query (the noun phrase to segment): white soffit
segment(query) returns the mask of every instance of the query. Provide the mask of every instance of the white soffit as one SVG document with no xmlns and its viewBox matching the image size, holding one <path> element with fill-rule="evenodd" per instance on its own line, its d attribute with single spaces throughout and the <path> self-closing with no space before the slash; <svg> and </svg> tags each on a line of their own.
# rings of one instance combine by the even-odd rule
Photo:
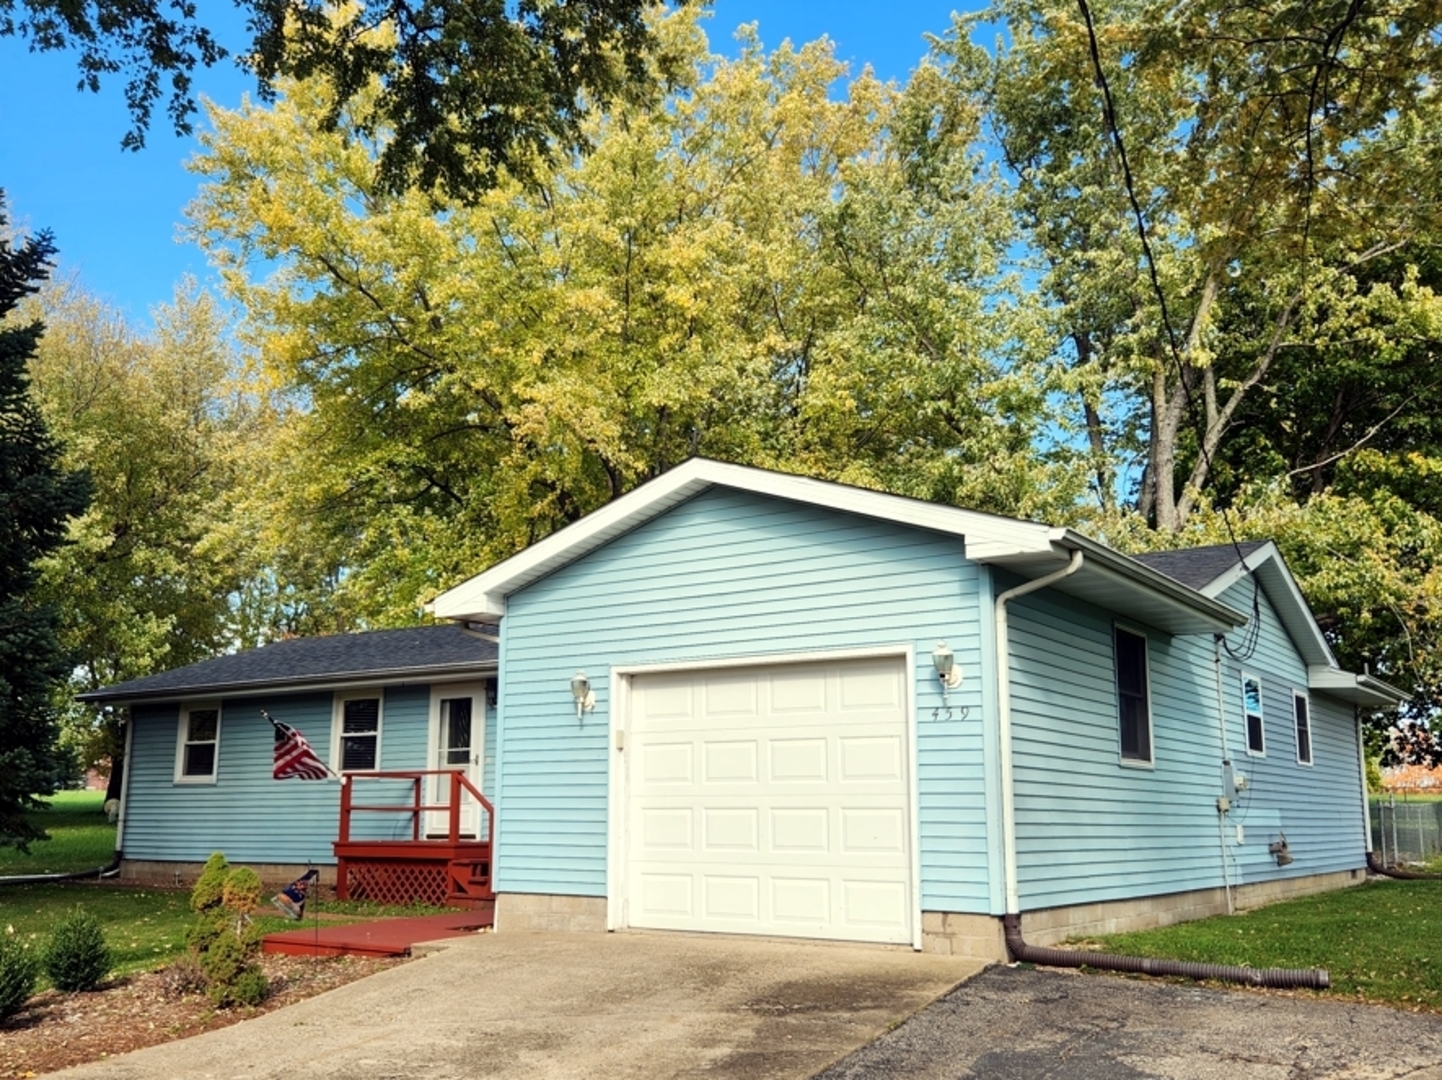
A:
<svg viewBox="0 0 1442 1080">
<path fill-rule="evenodd" d="M 1334 667 L 1311 666 L 1308 670 L 1308 685 L 1310 690 L 1326 693 L 1361 706 L 1375 708 L 1392 708 L 1409 700 L 1411 695 L 1371 675 L 1359 675 Z"/>
<path fill-rule="evenodd" d="M 493 621 L 505 616 L 505 597 L 715 485 L 912 526 L 964 539 L 967 558 L 1005 566 L 1029 578 L 1063 566 L 1071 551 L 1080 548 L 1087 556 L 1084 567 L 1058 588 L 1171 633 L 1223 632 L 1246 621 L 1242 614 L 1096 542 L 1069 530 L 814 479 L 702 459 L 693 458 L 567 527 L 437 597 L 431 606 L 437 618 Z"/>
</svg>

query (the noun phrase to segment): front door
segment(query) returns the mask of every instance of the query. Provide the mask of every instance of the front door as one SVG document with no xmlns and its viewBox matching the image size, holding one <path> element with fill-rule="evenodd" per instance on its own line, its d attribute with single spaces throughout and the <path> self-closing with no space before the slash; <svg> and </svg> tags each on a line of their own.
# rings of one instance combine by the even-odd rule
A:
<svg viewBox="0 0 1442 1080">
<path fill-rule="evenodd" d="M 443 685 L 432 688 L 431 724 L 432 770 L 461 770 L 476 789 L 481 791 L 484 759 L 486 694 L 484 683 Z M 461 788 L 460 834 L 462 838 L 478 838 L 483 824 L 481 806 L 469 792 Z M 428 802 L 432 805 L 446 804 L 450 796 L 450 779 L 442 774 L 431 778 Z M 447 811 L 437 810 L 427 814 L 426 836 L 443 837 L 448 834 L 449 822 Z"/>
</svg>

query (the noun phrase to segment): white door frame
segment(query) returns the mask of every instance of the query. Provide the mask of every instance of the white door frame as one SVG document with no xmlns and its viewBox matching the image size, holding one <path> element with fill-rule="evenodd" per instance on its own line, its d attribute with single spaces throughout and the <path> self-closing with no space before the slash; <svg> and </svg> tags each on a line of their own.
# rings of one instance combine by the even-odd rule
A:
<svg viewBox="0 0 1442 1080">
<path fill-rule="evenodd" d="M 607 930 L 629 928 L 627 859 L 628 855 L 627 832 L 629 787 L 629 760 L 625 752 L 632 738 L 632 680 L 637 676 L 661 673 L 764 667 L 893 657 L 905 662 L 904 695 L 909 765 L 908 790 L 911 866 L 912 948 L 922 949 L 918 758 L 914 644 L 906 644 L 822 651 L 748 655 L 654 663 L 613 665 L 609 671 L 611 708 L 609 745 L 607 877 Z"/>
<path fill-rule="evenodd" d="M 426 769 L 443 768 L 439 759 L 441 736 L 440 711 L 444 699 L 472 697 L 471 744 L 471 761 L 465 774 L 477 790 L 482 790 L 486 734 L 487 680 L 462 682 L 432 684 L 430 694 Z M 462 806 L 461 833 L 469 832 L 478 837 L 481 824 L 479 804 L 467 800 Z M 434 804 L 448 797 L 448 788 L 437 775 L 428 778 L 423 796 L 427 804 Z M 436 811 L 427 811 L 422 835 L 446 833 L 449 824 L 444 815 Z"/>
</svg>

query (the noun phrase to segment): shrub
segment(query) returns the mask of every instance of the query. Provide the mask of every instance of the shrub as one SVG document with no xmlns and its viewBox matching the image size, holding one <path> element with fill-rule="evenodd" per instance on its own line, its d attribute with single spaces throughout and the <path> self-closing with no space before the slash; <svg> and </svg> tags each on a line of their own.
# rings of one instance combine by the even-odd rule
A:
<svg viewBox="0 0 1442 1080">
<path fill-rule="evenodd" d="M 253 1007 L 264 1001 L 269 992 L 269 983 L 265 974 L 257 968 L 249 968 L 238 976 L 231 988 L 231 996 L 235 1004 Z"/>
<path fill-rule="evenodd" d="M 255 871 L 247 867 L 240 867 L 231 871 L 225 880 L 222 891 L 222 902 L 224 907 L 240 919 L 246 917 L 259 906 L 262 890 L 261 879 Z"/>
<path fill-rule="evenodd" d="M 57 989 L 68 992 L 93 990 L 111 971 L 112 956 L 100 924 L 94 916 L 79 907 L 55 926 L 43 955 L 44 969 Z"/>
<path fill-rule="evenodd" d="M 196 884 L 193 888 L 190 903 L 192 910 L 199 912 L 213 911 L 222 905 L 225 884 L 231 869 L 223 853 L 217 851 L 209 857 Z"/>
<path fill-rule="evenodd" d="M 168 997 L 177 998 L 204 993 L 207 989 L 208 981 L 204 970 L 196 954 L 188 952 L 179 956 L 160 971 L 158 981 L 161 992 Z"/>
<path fill-rule="evenodd" d="M 10 1016 L 19 1010 L 34 992 L 39 973 L 39 959 L 32 948 L 11 930 L 0 934 L 0 1019 Z"/>
</svg>

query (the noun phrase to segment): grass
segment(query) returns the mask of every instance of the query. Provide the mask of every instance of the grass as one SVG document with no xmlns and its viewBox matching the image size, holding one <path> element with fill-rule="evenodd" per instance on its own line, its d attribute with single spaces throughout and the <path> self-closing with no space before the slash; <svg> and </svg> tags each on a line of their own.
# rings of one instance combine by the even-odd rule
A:
<svg viewBox="0 0 1442 1080">
<path fill-rule="evenodd" d="M 123 974 L 156 968 L 184 949 L 185 932 L 192 920 L 188 892 L 75 883 L 46 883 L 30 885 L 0 886 L 0 933 L 9 927 L 38 946 L 46 941 L 55 924 L 79 905 L 99 920 L 115 959 L 115 973 Z"/>
<path fill-rule="evenodd" d="M 103 811 L 104 791 L 62 791 L 50 798 L 48 808 L 31 814 L 31 822 L 51 835 L 50 839 L 32 843 L 28 853 L 9 847 L 0 848 L 0 877 L 50 873 L 61 873 L 93 869 L 108 864 L 114 855 L 116 826 L 108 822 Z"/>
<path fill-rule="evenodd" d="M 1385 880 L 1273 905 L 1239 915 L 1188 922 L 1161 929 L 1087 939 L 1108 952 L 1255 967 L 1326 968 L 1330 974 L 1333 993 L 1403 1008 L 1442 1011 L 1442 881 Z"/>
</svg>

